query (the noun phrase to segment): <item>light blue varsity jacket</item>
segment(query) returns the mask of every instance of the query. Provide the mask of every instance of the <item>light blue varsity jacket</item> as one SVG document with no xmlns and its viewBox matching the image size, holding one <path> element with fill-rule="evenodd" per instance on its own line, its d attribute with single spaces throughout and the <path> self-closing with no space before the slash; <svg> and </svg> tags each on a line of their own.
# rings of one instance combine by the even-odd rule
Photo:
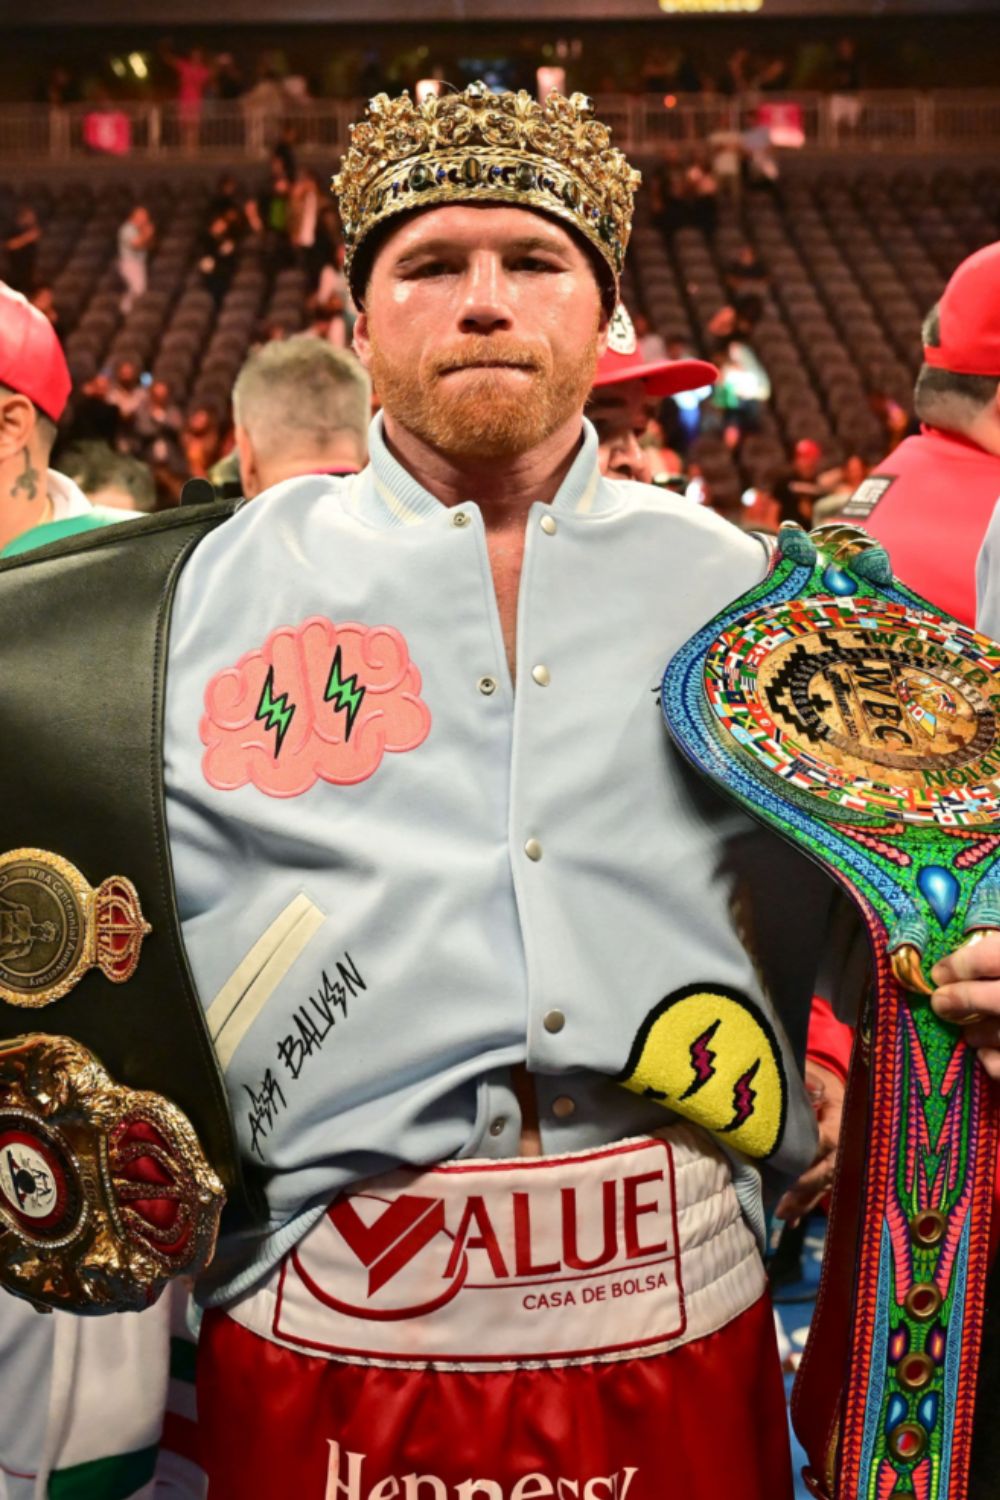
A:
<svg viewBox="0 0 1000 1500">
<path fill-rule="evenodd" d="M 304 1234 L 342 1187 L 400 1164 L 517 1155 L 520 1118 L 509 1069 L 522 1061 L 536 1076 L 545 1152 L 567 1152 L 661 1127 L 677 1104 L 729 1149 L 744 1209 L 759 1233 L 762 1223 L 753 1153 L 794 1174 L 811 1160 L 816 1131 L 796 1069 L 828 907 L 828 886 L 806 861 L 698 782 L 670 747 L 656 692 L 671 654 L 724 604 L 759 580 L 767 565 L 762 544 L 706 511 L 652 488 L 600 477 L 595 431 L 585 422 L 580 450 L 554 502 L 530 508 L 519 597 L 516 687 L 508 672 L 480 512 L 473 497 L 451 509 L 426 492 L 389 454 L 375 419 L 369 468 L 357 477 L 301 477 L 274 487 L 205 538 L 180 577 L 170 640 L 164 744 L 168 819 L 184 942 L 225 1074 L 243 1157 L 267 1190 L 267 1230 L 222 1244 L 208 1299 L 224 1302 L 251 1286 Z M 705 1038 L 703 992 L 717 996 L 721 1023 Z"/>
</svg>

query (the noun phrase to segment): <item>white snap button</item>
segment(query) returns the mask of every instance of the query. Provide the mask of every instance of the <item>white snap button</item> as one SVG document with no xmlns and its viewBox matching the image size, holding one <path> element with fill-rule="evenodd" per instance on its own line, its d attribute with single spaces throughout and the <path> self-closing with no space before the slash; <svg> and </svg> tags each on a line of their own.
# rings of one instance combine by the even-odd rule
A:
<svg viewBox="0 0 1000 1500">
<path fill-rule="evenodd" d="M 452 519 L 453 526 L 458 527 L 464 527 L 468 525 L 470 519 L 468 514 L 463 511 L 459 510 L 454 512 Z"/>
<path fill-rule="evenodd" d="M 554 535 L 557 530 L 557 524 L 554 518 L 549 514 L 544 514 L 540 520 L 541 529 L 548 535 Z"/>
<path fill-rule="evenodd" d="M 497 685 L 496 680 L 489 676 L 482 676 L 478 682 L 478 688 L 481 694 L 488 696 L 492 695 L 496 691 Z"/>
<path fill-rule="evenodd" d="M 565 1022 L 565 1015 L 560 1009 L 552 1009 L 543 1016 L 543 1025 L 546 1031 L 552 1034 L 556 1034 L 564 1028 Z"/>
<path fill-rule="evenodd" d="M 541 686 L 546 686 L 550 684 L 551 679 L 549 669 L 543 664 L 538 664 L 532 670 L 531 674 L 535 683 Z"/>
<path fill-rule="evenodd" d="M 527 857 L 533 861 L 537 861 L 541 859 L 542 855 L 542 845 L 536 838 L 529 838 L 524 845 L 524 851 Z"/>
<path fill-rule="evenodd" d="M 560 1119 L 566 1119 L 572 1116 L 576 1110 L 576 1103 L 570 1096 L 559 1096 L 552 1102 L 551 1109 L 554 1116 Z"/>
<path fill-rule="evenodd" d="M 500 1116 L 493 1119 L 489 1127 L 490 1134 L 494 1137 L 502 1135 L 507 1125 L 507 1121 L 505 1117 Z"/>
</svg>

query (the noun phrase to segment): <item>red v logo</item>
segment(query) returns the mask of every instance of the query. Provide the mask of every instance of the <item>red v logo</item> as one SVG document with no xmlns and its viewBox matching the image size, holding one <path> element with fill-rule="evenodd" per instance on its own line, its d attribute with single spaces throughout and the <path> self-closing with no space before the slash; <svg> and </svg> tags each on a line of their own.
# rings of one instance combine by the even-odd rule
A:
<svg viewBox="0 0 1000 1500">
<path fill-rule="evenodd" d="M 363 1221 L 349 1196 L 338 1199 L 328 1211 L 328 1216 L 354 1255 L 369 1270 L 368 1291 L 369 1298 L 389 1281 L 423 1249 L 445 1226 L 444 1204 L 440 1199 L 403 1195 L 391 1202 L 370 1226 Z"/>
</svg>

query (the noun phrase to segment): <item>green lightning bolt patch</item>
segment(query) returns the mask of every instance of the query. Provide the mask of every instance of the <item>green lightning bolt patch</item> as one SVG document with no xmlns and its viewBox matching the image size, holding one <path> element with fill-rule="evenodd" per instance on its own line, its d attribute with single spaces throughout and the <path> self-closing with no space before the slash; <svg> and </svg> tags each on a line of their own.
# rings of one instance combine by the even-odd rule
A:
<svg viewBox="0 0 1000 1500">
<path fill-rule="evenodd" d="M 336 712 L 346 708 L 347 714 L 345 741 L 349 741 L 355 719 L 367 690 L 362 686 L 358 686 L 357 674 L 353 674 L 345 679 L 342 676 L 342 662 L 341 647 L 338 645 L 334 654 L 323 701 L 333 701 Z"/>
<path fill-rule="evenodd" d="M 277 760 L 285 736 L 295 712 L 295 706 L 288 703 L 287 694 L 273 695 L 274 679 L 274 670 L 273 665 L 268 670 L 255 714 L 255 719 L 264 721 L 266 729 L 276 729 L 274 756 Z"/>
</svg>

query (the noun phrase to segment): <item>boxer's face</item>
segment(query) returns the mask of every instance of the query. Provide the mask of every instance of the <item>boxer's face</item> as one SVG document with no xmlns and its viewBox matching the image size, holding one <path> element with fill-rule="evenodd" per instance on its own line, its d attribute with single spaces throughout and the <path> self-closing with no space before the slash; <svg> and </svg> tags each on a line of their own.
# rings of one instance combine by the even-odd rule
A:
<svg viewBox="0 0 1000 1500">
<path fill-rule="evenodd" d="M 518 208 L 451 205 L 421 212 L 394 230 L 375 256 L 363 311 L 355 327 L 355 348 L 371 375 L 387 416 L 441 452 L 456 458 L 512 457 L 529 452 L 582 410 L 607 331 L 597 279 L 587 254 L 572 233 L 542 215 Z"/>
</svg>

